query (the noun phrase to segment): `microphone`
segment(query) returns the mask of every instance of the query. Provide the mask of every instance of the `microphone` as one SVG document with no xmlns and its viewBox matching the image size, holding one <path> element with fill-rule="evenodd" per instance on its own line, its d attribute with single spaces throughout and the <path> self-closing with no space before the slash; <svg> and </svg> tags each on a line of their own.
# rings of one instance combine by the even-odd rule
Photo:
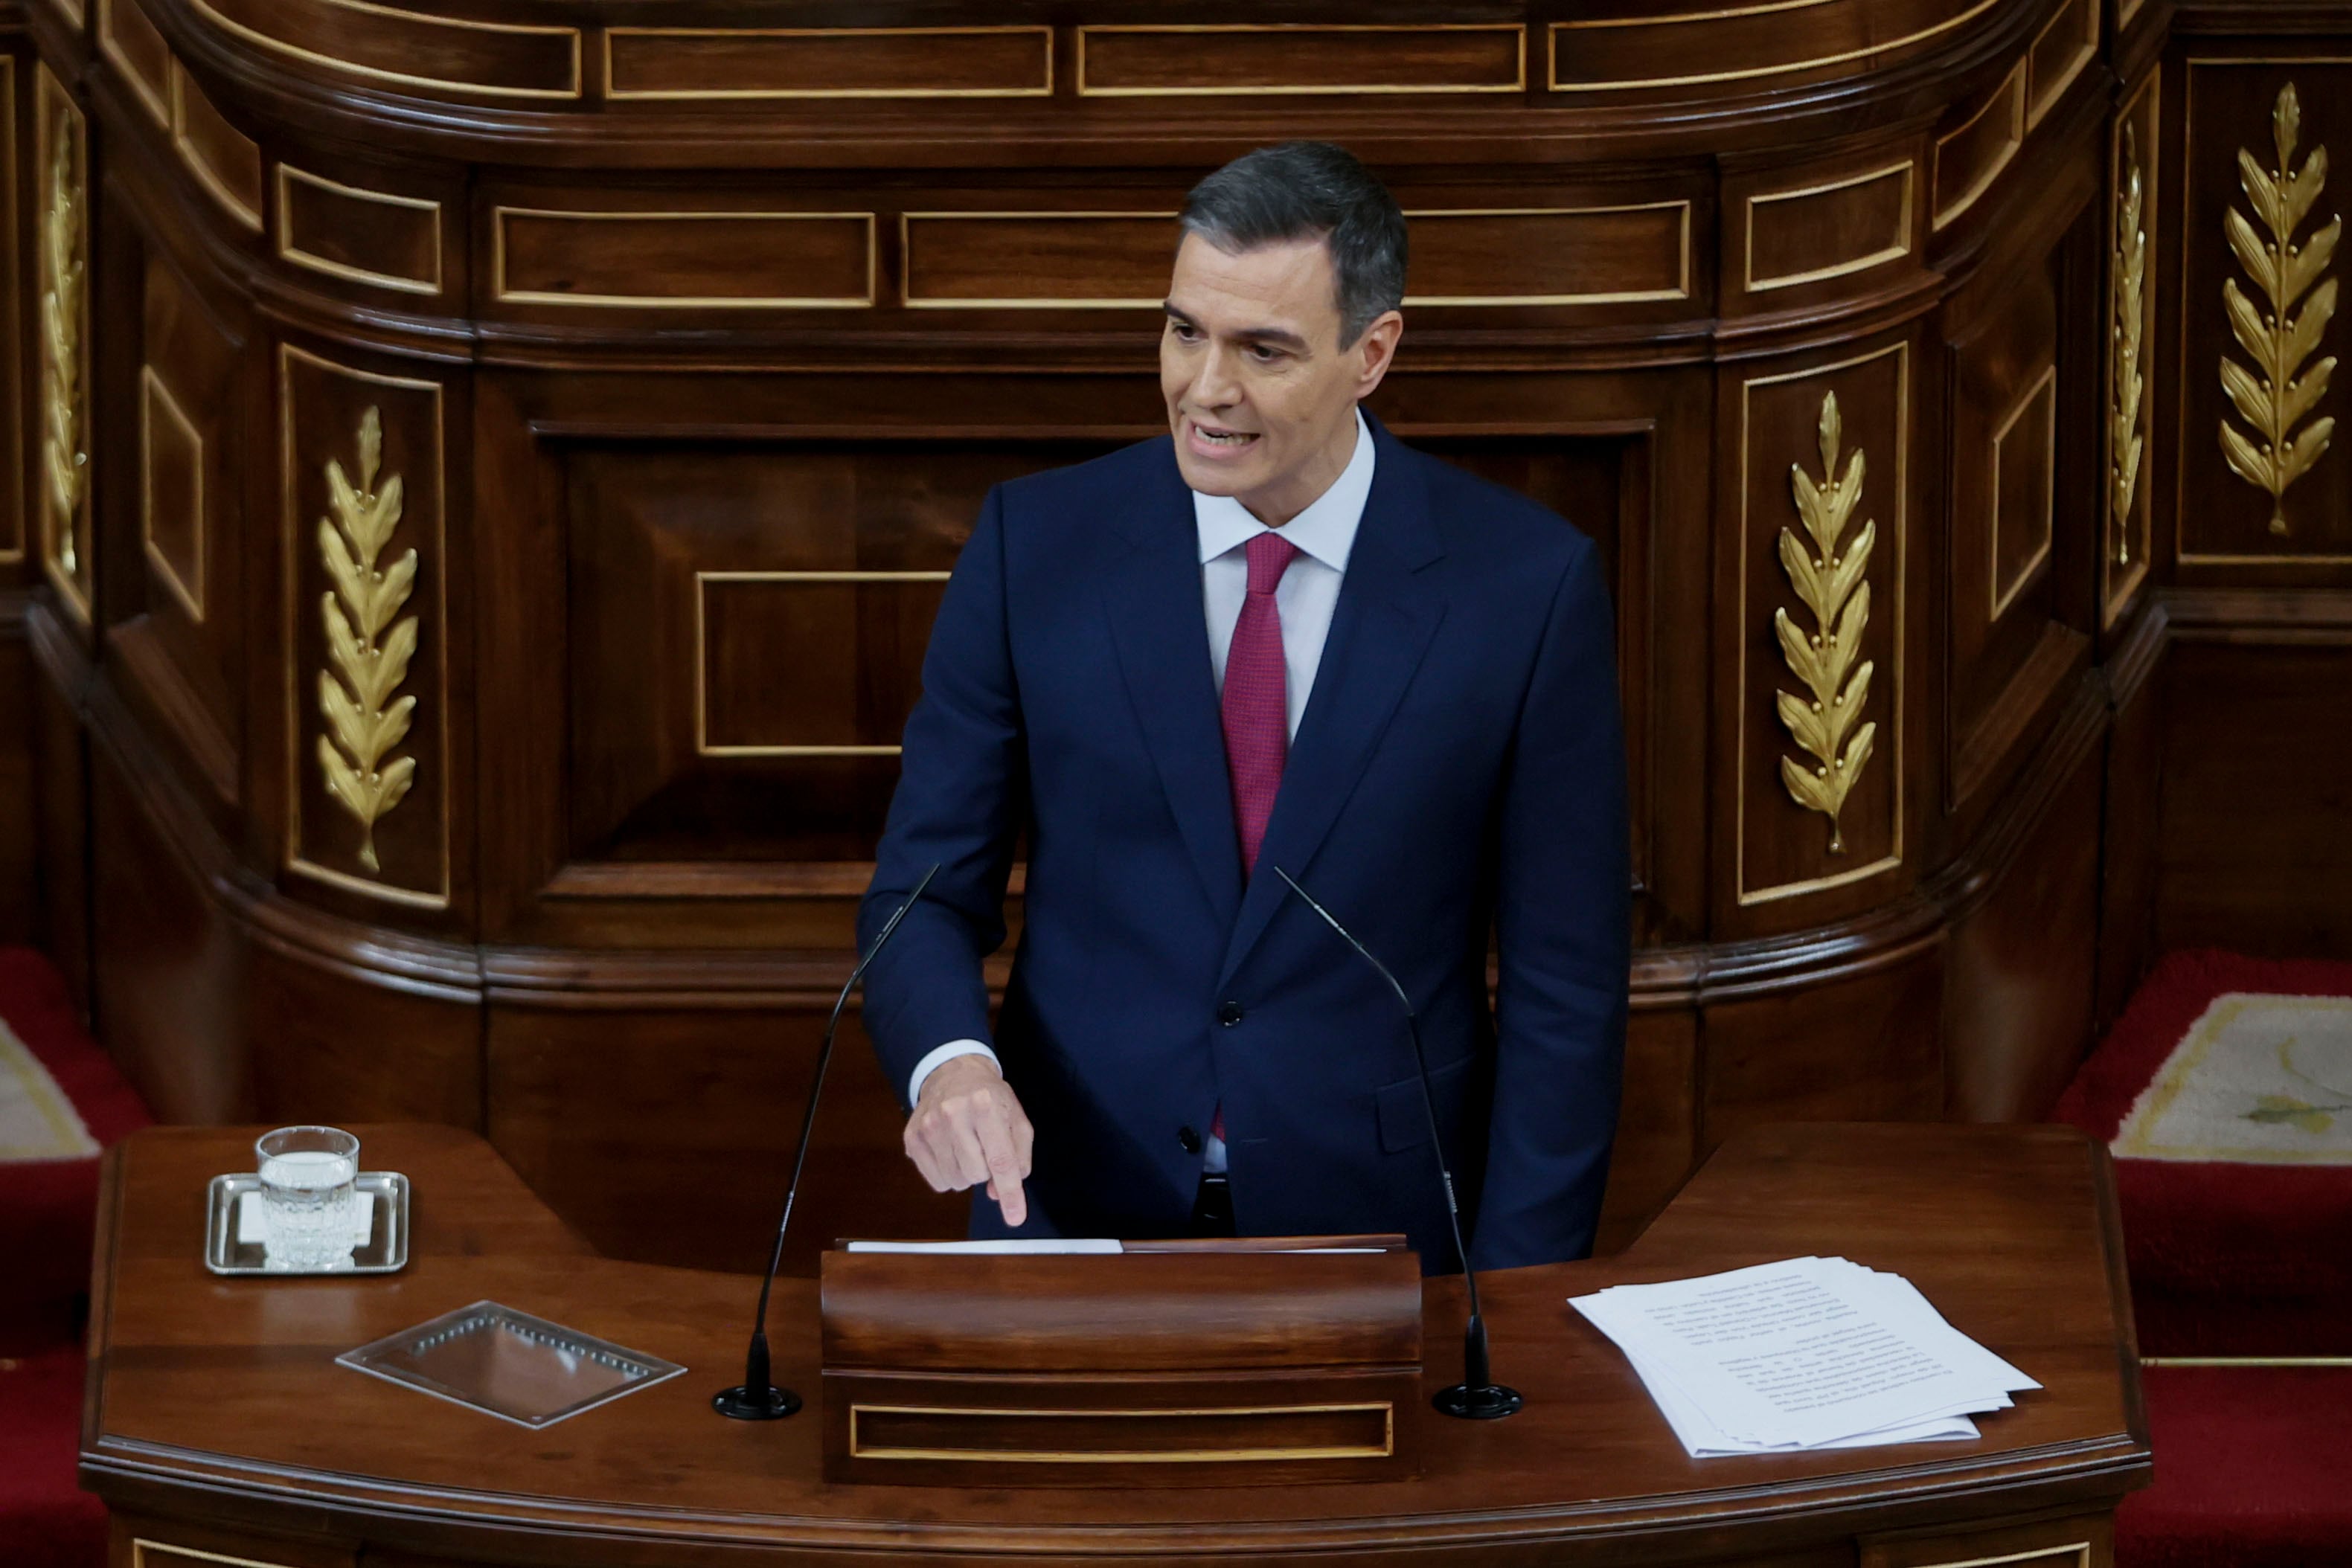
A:
<svg viewBox="0 0 2352 1568">
<path fill-rule="evenodd" d="M 1412 1042 L 1433 1151 L 1438 1166 L 1453 1240 L 1464 1271 L 1467 1294 L 1468 1316 L 1465 1335 L 1465 1381 L 1442 1390 L 1432 1397 L 1433 1407 L 1451 1417 L 1496 1420 L 1514 1415 L 1523 1407 L 1523 1396 L 1516 1390 L 1492 1381 L 1487 1334 L 1482 1312 L 1477 1283 L 1464 1244 L 1454 1183 L 1440 1136 L 1428 1067 L 1416 1013 L 1406 991 L 1391 972 L 1327 909 L 1280 866 L 1273 868 L 1289 888 L 1381 977 L 1402 1005 Z"/>
<path fill-rule="evenodd" d="M 936 862 L 890 917 L 845 983 L 835 1001 L 822 1037 L 782 1211 L 758 1301 L 754 1327 L 748 1348 L 744 1382 L 713 1396 L 712 1406 L 719 1414 L 740 1420 L 772 1420 L 789 1416 L 803 1407 L 799 1395 L 772 1384 L 770 1347 L 763 1329 L 771 1291 L 781 1264 L 787 1230 L 806 1157 L 839 1019 L 853 990 L 941 868 Z"/>
</svg>

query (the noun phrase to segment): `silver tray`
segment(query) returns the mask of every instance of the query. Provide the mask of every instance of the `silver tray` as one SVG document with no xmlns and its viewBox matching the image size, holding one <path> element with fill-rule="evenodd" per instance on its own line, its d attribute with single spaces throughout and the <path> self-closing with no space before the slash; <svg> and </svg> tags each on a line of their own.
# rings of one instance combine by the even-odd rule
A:
<svg viewBox="0 0 2352 1568">
<path fill-rule="evenodd" d="M 337 1356 L 337 1364 L 532 1428 L 541 1428 L 681 1374 L 686 1368 L 491 1301 L 482 1300 Z"/>
<path fill-rule="evenodd" d="M 208 1187 L 205 1260 L 207 1269 L 219 1275 L 289 1278 L 391 1273 L 404 1268 L 408 1259 L 410 1222 L 410 1186 L 404 1175 L 394 1172 L 360 1172 L 354 1178 L 354 1190 L 372 1196 L 371 1231 L 367 1240 L 354 1249 L 351 1261 L 321 1270 L 301 1270 L 268 1268 L 262 1245 L 237 1240 L 237 1207 L 244 1194 L 260 1190 L 259 1177 L 254 1173 L 230 1173 L 213 1177 Z"/>
</svg>

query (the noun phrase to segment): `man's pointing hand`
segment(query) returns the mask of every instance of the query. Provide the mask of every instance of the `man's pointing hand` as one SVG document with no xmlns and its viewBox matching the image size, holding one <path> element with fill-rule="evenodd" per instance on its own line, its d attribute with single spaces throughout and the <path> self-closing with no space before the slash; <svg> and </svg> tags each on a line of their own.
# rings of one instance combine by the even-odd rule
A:
<svg viewBox="0 0 2352 1568">
<path fill-rule="evenodd" d="M 1016 1095 L 987 1057 L 972 1054 L 950 1059 L 929 1073 L 905 1130 L 903 1143 L 909 1157 L 934 1191 L 960 1191 L 984 1183 L 988 1196 L 998 1203 L 1007 1226 L 1020 1226 L 1027 1217 L 1022 1182 L 1030 1173 L 1034 1129 Z"/>
</svg>

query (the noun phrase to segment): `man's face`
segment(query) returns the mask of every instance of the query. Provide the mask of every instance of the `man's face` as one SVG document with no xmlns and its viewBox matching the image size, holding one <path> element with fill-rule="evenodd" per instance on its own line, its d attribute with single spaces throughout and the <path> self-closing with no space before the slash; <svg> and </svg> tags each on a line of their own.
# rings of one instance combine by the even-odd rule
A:
<svg viewBox="0 0 2352 1568">
<path fill-rule="evenodd" d="M 1181 476 L 1192 490 L 1237 498 L 1261 520 L 1276 527 L 1295 517 L 1335 481 L 1351 455 L 1356 402 L 1378 385 L 1393 356 L 1402 320 L 1394 310 L 1382 315 L 1344 350 L 1329 248 L 1320 238 L 1272 245 L 1229 256 L 1196 234 L 1187 233 L 1176 256 L 1160 347 L 1160 378 Z"/>
</svg>

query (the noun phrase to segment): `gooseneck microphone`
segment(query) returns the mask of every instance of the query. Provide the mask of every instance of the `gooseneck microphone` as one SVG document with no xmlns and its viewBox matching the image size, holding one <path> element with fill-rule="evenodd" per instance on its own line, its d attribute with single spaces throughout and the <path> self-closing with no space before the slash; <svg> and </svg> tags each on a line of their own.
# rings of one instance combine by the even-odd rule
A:
<svg viewBox="0 0 2352 1568">
<path fill-rule="evenodd" d="M 853 991 L 941 867 L 935 862 L 882 928 L 842 987 L 824 1029 L 815 1063 L 782 1211 L 758 1301 L 754 1327 L 748 1348 L 744 1383 L 714 1395 L 712 1406 L 720 1414 L 739 1420 L 772 1420 L 789 1416 L 802 1408 L 803 1401 L 794 1392 L 775 1386 L 772 1381 L 770 1349 L 764 1328 L 771 1292 L 782 1261 L 787 1230 L 806 1157 L 839 1019 Z"/>
<path fill-rule="evenodd" d="M 1273 867 L 1290 889 L 1375 970 L 1394 993 L 1403 1010 L 1413 1051 L 1431 1143 L 1441 1178 L 1452 1236 L 1465 1280 L 1469 1312 L 1465 1335 L 1465 1381 L 1442 1390 L 1432 1398 L 1434 1408 L 1450 1416 L 1467 1419 L 1497 1419 L 1517 1414 L 1525 1403 L 1519 1392 L 1492 1381 L 1488 1343 L 1475 1272 L 1471 1268 L 1462 1234 L 1454 1186 L 1440 1135 L 1429 1071 L 1416 1012 L 1406 991 L 1391 972 L 1327 909 L 1280 866 Z"/>
</svg>

